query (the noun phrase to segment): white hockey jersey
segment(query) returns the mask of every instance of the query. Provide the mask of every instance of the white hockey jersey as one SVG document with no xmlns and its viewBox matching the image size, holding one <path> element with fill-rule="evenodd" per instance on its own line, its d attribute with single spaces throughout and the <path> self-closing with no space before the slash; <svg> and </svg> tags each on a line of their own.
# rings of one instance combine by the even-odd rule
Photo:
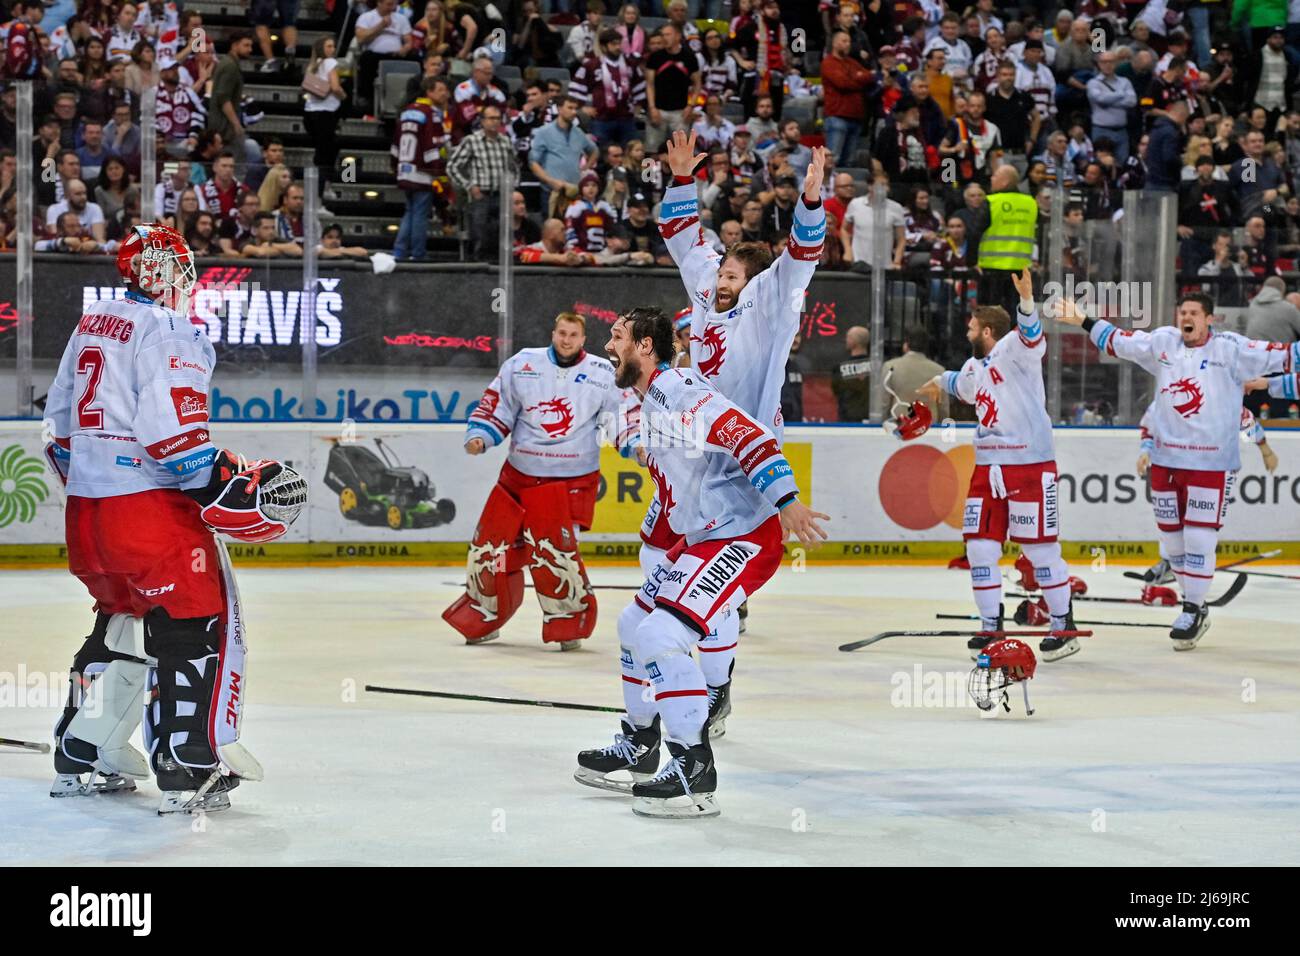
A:
<svg viewBox="0 0 1300 956">
<path fill-rule="evenodd" d="M 130 290 L 126 299 L 96 302 L 80 320 L 69 341 L 46 399 L 46 421 L 56 446 L 69 453 L 67 494 L 85 497 L 110 497 L 161 488 L 192 488 L 206 486 L 216 453 L 208 432 L 208 394 L 216 354 L 204 328 Z"/>
<path fill-rule="evenodd" d="M 465 441 L 481 437 L 490 448 L 510 438 L 509 464 L 532 477 L 572 478 L 598 470 L 601 429 L 613 440 L 617 439 L 619 409 L 622 391 L 614 384 L 614 368 L 608 360 L 585 351 L 572 366 L 560 367 L 552 347 L 523 349 L 506 361 L 469 418 Z"/>
<path fill-rule="evenodd" d="M 773 430 L 779 442 L 783 436 L 780 396 L 790 347 L 800 326 L 806 291 L 822 253 L 826 225 L 824 207 L 808 208 L 802 196 L 796 204 L 792 229 L 785 251 L 765 270 L 746 284 L 735 307 L 723 314 L 712 310 L 721 258 L 705 241 L 700 225 L 696 187 L 693 183 L 669 187 L 660 206 L 659 229 L 678 268 L 691 301 L 691 364 L 738 407 Z"/>
<path fill-rule="evenodd" d="M 1239 432 L 1243 383 L 1252 378 L 1292 370 L 1300 356 L 1300 343 L 1289 345 L 1251 340 L 1235 333 L 1212 330 L 1205 344 L 1194 349 L 1184 345 L 1180 329 L 1172 325 L 1150 332 L 1121 330 L 1106 320 L 1096 320 L 1089 333 L 1095 345 L 1107 354 L 1132 361 L 1157 378 L 1148 427 L 1155 441 L 1150 461 L 1167 468 L 1231 472 L 1241 468 Z"/>
<path fill-rule="evenodd" d="M 648 452 L 648 466 L 659 487 L 659 500 L 674 502 L 667 516 L 673 531 L 686 537 L 689 544 L 746 534 L 774 515 L 782 502 L 798 494 L 797 483 L 772 431 L 746 413 L 693 369 L 673 369 L 664 365 L 650 379 L 641 409 L 641 441 Z"/>
<path fill-rule="evenodd" d="M 1262 426 L 1250 410 L 1243 405 L 1240 415 L 1239 433 L 1240 439 L 1258 445 L 1266 442 L 1266 434 Z M 1155 439 L 1152 431 L 1155 403 L 1153 402 L 1146 409 L 1140 421 L 1141 449 L 1149 455 L 1155 448 Z M 1274 392 L 1274 386 L 1270 385 L 1269 393 L 1275 397 L 1282 397 L 1281 391 Z M 1282 378 L 1294 378 L 1294 376 L 1286 376 Z"/>
<path fill-rule="evenodd" d="M 962 401 L 976 406 L 977 422 L 975 441 L 976 463 L 980 465 L 1013 465 L 1041 463 L 1054 460 L 1055 454 L 1051 420 L 1047 412 L 1042 366 L 1047 347 L 1037 309 L 1027 314 L 1017 309 L 1017 329 L 1003 336 L 983 359 L 969 358 L 959 371 L 945 371 L 938 377 L 942 388 Z"/>
</svg>

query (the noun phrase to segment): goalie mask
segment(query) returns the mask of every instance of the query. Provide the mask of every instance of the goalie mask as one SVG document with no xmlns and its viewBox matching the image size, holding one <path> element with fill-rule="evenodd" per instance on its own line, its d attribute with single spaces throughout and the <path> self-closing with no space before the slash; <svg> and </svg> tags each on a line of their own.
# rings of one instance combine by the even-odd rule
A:
<svg viewBox="0 0 1300 956">
<path fill-rule="evenodd" d="M 1037 663 L 1035 655 L 1029 645 L 1015 638 L 1005 638 L 989 643 L 978 658 L 968 680 L 968 691 L 981 711 L 992 711 L 999 703 L 1009 713 L 1008 690 L 1013 683 L 1022 683 L 1027 713 L 1032 715 L 1034 711 L 1029 705 L 1027 681 L 1034 676 Z"/>
<path fill-rule="evenodd" d="M 174 230 L 158 223 L 149 223 L 133 227 L 121 243 L 117 258 L 117 267 L 124 281 L 132 288 L 163 306 L 185 315 L 189 309 L 189 299 L 197 280 L 193 257 L 183 237 Z"/>
</svg>

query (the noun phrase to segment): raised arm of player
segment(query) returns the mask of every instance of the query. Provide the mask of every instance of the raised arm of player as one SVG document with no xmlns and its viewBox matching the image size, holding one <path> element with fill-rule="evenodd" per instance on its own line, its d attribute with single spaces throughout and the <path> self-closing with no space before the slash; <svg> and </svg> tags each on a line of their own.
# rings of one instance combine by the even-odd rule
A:
<svg viewBox="0 0 1300 956">
<path fill-rule="evenodd" d="M 1158 367 L 1155 351 L 1152 346 L 1152 338 L 1149 333 L 1136 330 L 1121 330 L 1107 320 L 1088 318 L 1070 299 L 1057 299 L 1051 315 L 1057 322 L 1084 328 L 1097 348 L 1109 355 L 1131 361 L 1153 374 L 1157 374 Z"/>
<path fill-rule="evenodd" d="M 1242 336 L 1227 333 L 1228 340 L 1236 346 L 1236 373 L 1242 382 L 1263 376 L 1280 375 L 1284 378 L 1295 378 L 1289 375 L 1300 366 L 1300 342 L 1290 344 L 1248 339 Z M 1285 388 L 1284 382 L 1278 388 Z M 1274 392 L 1270 386 L 1270 396 Z"/>
<path fill-rule="evenodd" d="M 659 230 L 680 273 L 688 294 L 695 302 L 697 290 L 714 283 L 720 256 L 704 241 L 700 226 L 699 205 L 694 170 L 707 155 L 696 152 L 696 134 L 676 131 L 667 146 L 668 159 L 675 181 L 665 192 L 660 207 Z"/>
<path fill-rule="evenodd" d="M 135 353 L 135 371 L 138 393 L 133 432 L 145 451 L 176 477 L 176 487 L 186 490 L 207 487 L 218 451 L 212 443 L 209 428 L 209 406 L 210 380 L 215 359 L 213 347 L 203 332 L 187 323 L 180 334 L 170 334 L 170 323 L 159 322 L 144 333 Z"/>
<path fill-rule="evenodd" d="M 1019 301 L 1014 318 L 1017 324 L 1017 336 L 1009 341 L 1015 354 L 1041 364 L 1046 354 L 1045 342 L 1042 325 L 1034 298 L 1032 275 L 1027 267 L 1021 273 L 1012 273 L 1011 280 L 1019 296 Z"/>
<path fill-rule="evenodd" d="M 821 197 L 827 154 L 825 148 L 817 147 L 813 151 L 801 197 L 795 205 L 792 228 L 785 248 L 772 265 L 754 280 L 761 288 L 769 283 L 775 283 L 775 308 L 761 310 L 762 317 L 773 327 L 797 327 L 805 307 L 805 294 L 822 256 L 826 232 L 826 219 Z M 761 291 L 758 296 L 766 301 L 772 301 Z"/>
<path fill-rule="evenodd" d="M 512 378 L 514 362 L 513 357 L 501 369 L 483 395 L 468 421 L 464 445 L 469 454 L 478 454 L 505 441 L 514 425 L 518 412 L 513 396 Z"/>
<path fill-rule="evenodd" d="M 779 512 L 782 526 L 788 534 L 793 533 L 804 546 L 814 547 L 828 537 L 818 520 L 829 520 L 829 516 L 812 510 L 798 500 L 799 489 L 791 467 L 782 452 L 774 435 L 764 426 L 748 416 L 719 393 L 713 392 L 694 412 L 703 434 L 705 450 L 728 454 L 736 460 L 752 484 Z"/>
</svg>

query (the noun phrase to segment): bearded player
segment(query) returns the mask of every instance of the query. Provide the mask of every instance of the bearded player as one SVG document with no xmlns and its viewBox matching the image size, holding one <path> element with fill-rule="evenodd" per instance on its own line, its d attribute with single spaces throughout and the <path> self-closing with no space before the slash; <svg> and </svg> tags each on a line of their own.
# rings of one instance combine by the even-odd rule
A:
<svg viewBox="0 0 1300 956">
<path fill-rule="evenodd" d="M 814 149 L 786 248 L 775 260 L 764 243 L 737 243 L 720 256 L 702 238 L 695 171 L 707 156 L 696 152 L 697 134 L 677 131 L 666 148 L 675 183 L 666 190 L 660 209 L 659 229 L 680 272 L 690 300 L 690 365 L 745 413 L 771 430 L 780 445 L 783 439 L 780 395 L 785 379 L 785 362 L 801 321 L 806 291 L 822 253 L 826 223 L 820 195 L 827 156 L 825 149 Z M 730 683 L 744 610 L 724 605 L 699 648 L 712 702 L 711 719 L 715 725 L 730 712 Z M 662 527 L 649 533 L 663 537 Z"/>
<path fill-rule="evenodd" d="M 208 428 L 208 397 L 215 352 L 203 329 L 186 317 L 196 274 L 189 249 L 179 234 L 156 223 L 133 227 L 121 245 L 116 264 L 127 285 L 126 299 L 98 302 L 81 318 L 65 350 L 46 404 L 47 458 L 66 485 L 66 535 L 69 567 L 95 599 L 96 622 L 73 662 L 68 703 L 56 728 L 54 797 L 132 790 L 151 768 L 164 797 L 158 813 L 213 811 L 229 807 L 229 792 L 242 780 L 261 780 L 261 766 L 238 744 L 245 678 L 244 618 L 226 554 L 213 530 L 243 541 L 267 541 L 282 535 L 306 501 L 303 478 L 275 461 L 248 462 L 213 445 Z M 129 740 L 143 718 L 148 760 Z"/>
<path fill-rule="evenodd" d="M 578 533 L 591 528 L 598 485 L 600 428 L 612 434 L 618 419 L 621 394 L 608 360 L 585 351 L 585 318 L 575 313 L 562 313 L 556 318 L 550 347 L 523 349 L 506 361 L 469 418 L 464 447 L 469 455 L 479 455 L 509 439 L 509 453 L 480 517 L 468 555 L 467 589 L 441 616 L 472 645 L 494 640 L 521 604 L 524 590 L 523 569 L 528 568 L 543 613 L 542 640 L 569 651 L 593 633 L 598 609 L 578 548 Z M 626 458 L 633 450 L 626 442 L 619 449 Z"/>
<path fill-rule="evenodd" d="M 579 753 L 576 780 L 587 785 L 633 793 L 635 813 L 671 817 L 716 815 L 716 774 L 706 726 L 709 713 L 706 677 L 690 654 L 725 604 L 741 602 L 765 583 L 781 564 L 785 534 L 792 531 L 808 546 L 826 537 L 817 519 L 828 519 L 801 504 L 793 474 L 769 428 L 751 418 L 691 369 L 672 369 L 672 324 L 666 315 L 657 309 L 635 309 L 615 321 L 606 349 L 617 369 L 617 385 L 634 388 L 643 400 L 640 415 L 641 446 L 647 450 L 651 472 L 676 502 L 669 519 L 680 540 L 666 556 L 667 572 L 645 584 L 619 618 L 625 715 L 613 746 Z M 661 720 L 671 760 L 660 770 Z M 634 786 L 610 778 L 626 771 L 636 782 Z"/>
<path fill-rule="evenodd" d="M 919 391 L 937 401 L 941 390 L 977 408 L 976 466 L 966 498 L 963 529 L 972 587 L 983 630 L 967 642 L 973 660 L 1004 626 L 1000 564 L 1004 539 L 1016 542 L 1033 567 L 1034 579 L 1041 588 L 1050 614 L 1050 633 L 1038 646 L 1045 661 L 1059 660 L 1080 650 L 1072 617 L 1070 579 L 1060 548 L 1056 463 L 1051 420 L 1046 410 L 1042 365 L 1047 346 L 1033 297 L 1032 279 L 1027 269 L 1011 278 L 1020 299 L 1014 324 L 1001 306 L 976 306 L 967 326 L 973 353 L 959 371 L 944 371 Z"/>
<path fill-rule="evenodd" d="M 1245 383 L 1260 377 L 1292 372 L 1300 359 L 1300 343 L 1289 345 L 1248 339 L 1240 335 L 1210 328 L 1215 304 L 1200 292 L 1181 295 L 1176 308 L 1175 323 L 1149 332 L 1120 329 L 1108 321 L 1085 316 L 1070 300 L 1061 300 L 1054 311 L 1059 322 L 1082 327 L 1100 351 L 1135 363 L 1156 377 L 1155 397 L 1149 419 L 1154 445 L 1150 453 L 1151 495 L 1162 547 L 1182 593 L 1182 608 L 1169 633 L 1176 651 L 1192 650 L 1209 627 L 1206 599 L 1215 568 L 1218 534 L 1226 514 L 1228 475 L 1240 468 L 1241 397 Z M 1286 388 L 1286 377 L 1277 387 Z"/>
</svg>

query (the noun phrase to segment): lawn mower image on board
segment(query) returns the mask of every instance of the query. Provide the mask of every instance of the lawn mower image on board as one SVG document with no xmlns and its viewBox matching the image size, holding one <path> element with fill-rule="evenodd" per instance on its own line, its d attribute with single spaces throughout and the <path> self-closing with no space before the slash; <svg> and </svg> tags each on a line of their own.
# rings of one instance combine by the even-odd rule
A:
<svg viewBox="0 0 1300 956">
<path fill-rule="evenodd" d="M 436 490 L 425 472 L 415 467 L 401 465 L 395 454 L 386 447 L 381 439 L 375 437 L 374 443 L 379 455 L 367 445 L 335 441 L 329 455 L 325 483 L 338 497 L 340 511 L 347 518 L 369 526 L 385 525 L 394 530 L 432 527 L 451 522 L 456 514 L 455 504 L 448 498 L 435 499 Z"/>
</svg>

